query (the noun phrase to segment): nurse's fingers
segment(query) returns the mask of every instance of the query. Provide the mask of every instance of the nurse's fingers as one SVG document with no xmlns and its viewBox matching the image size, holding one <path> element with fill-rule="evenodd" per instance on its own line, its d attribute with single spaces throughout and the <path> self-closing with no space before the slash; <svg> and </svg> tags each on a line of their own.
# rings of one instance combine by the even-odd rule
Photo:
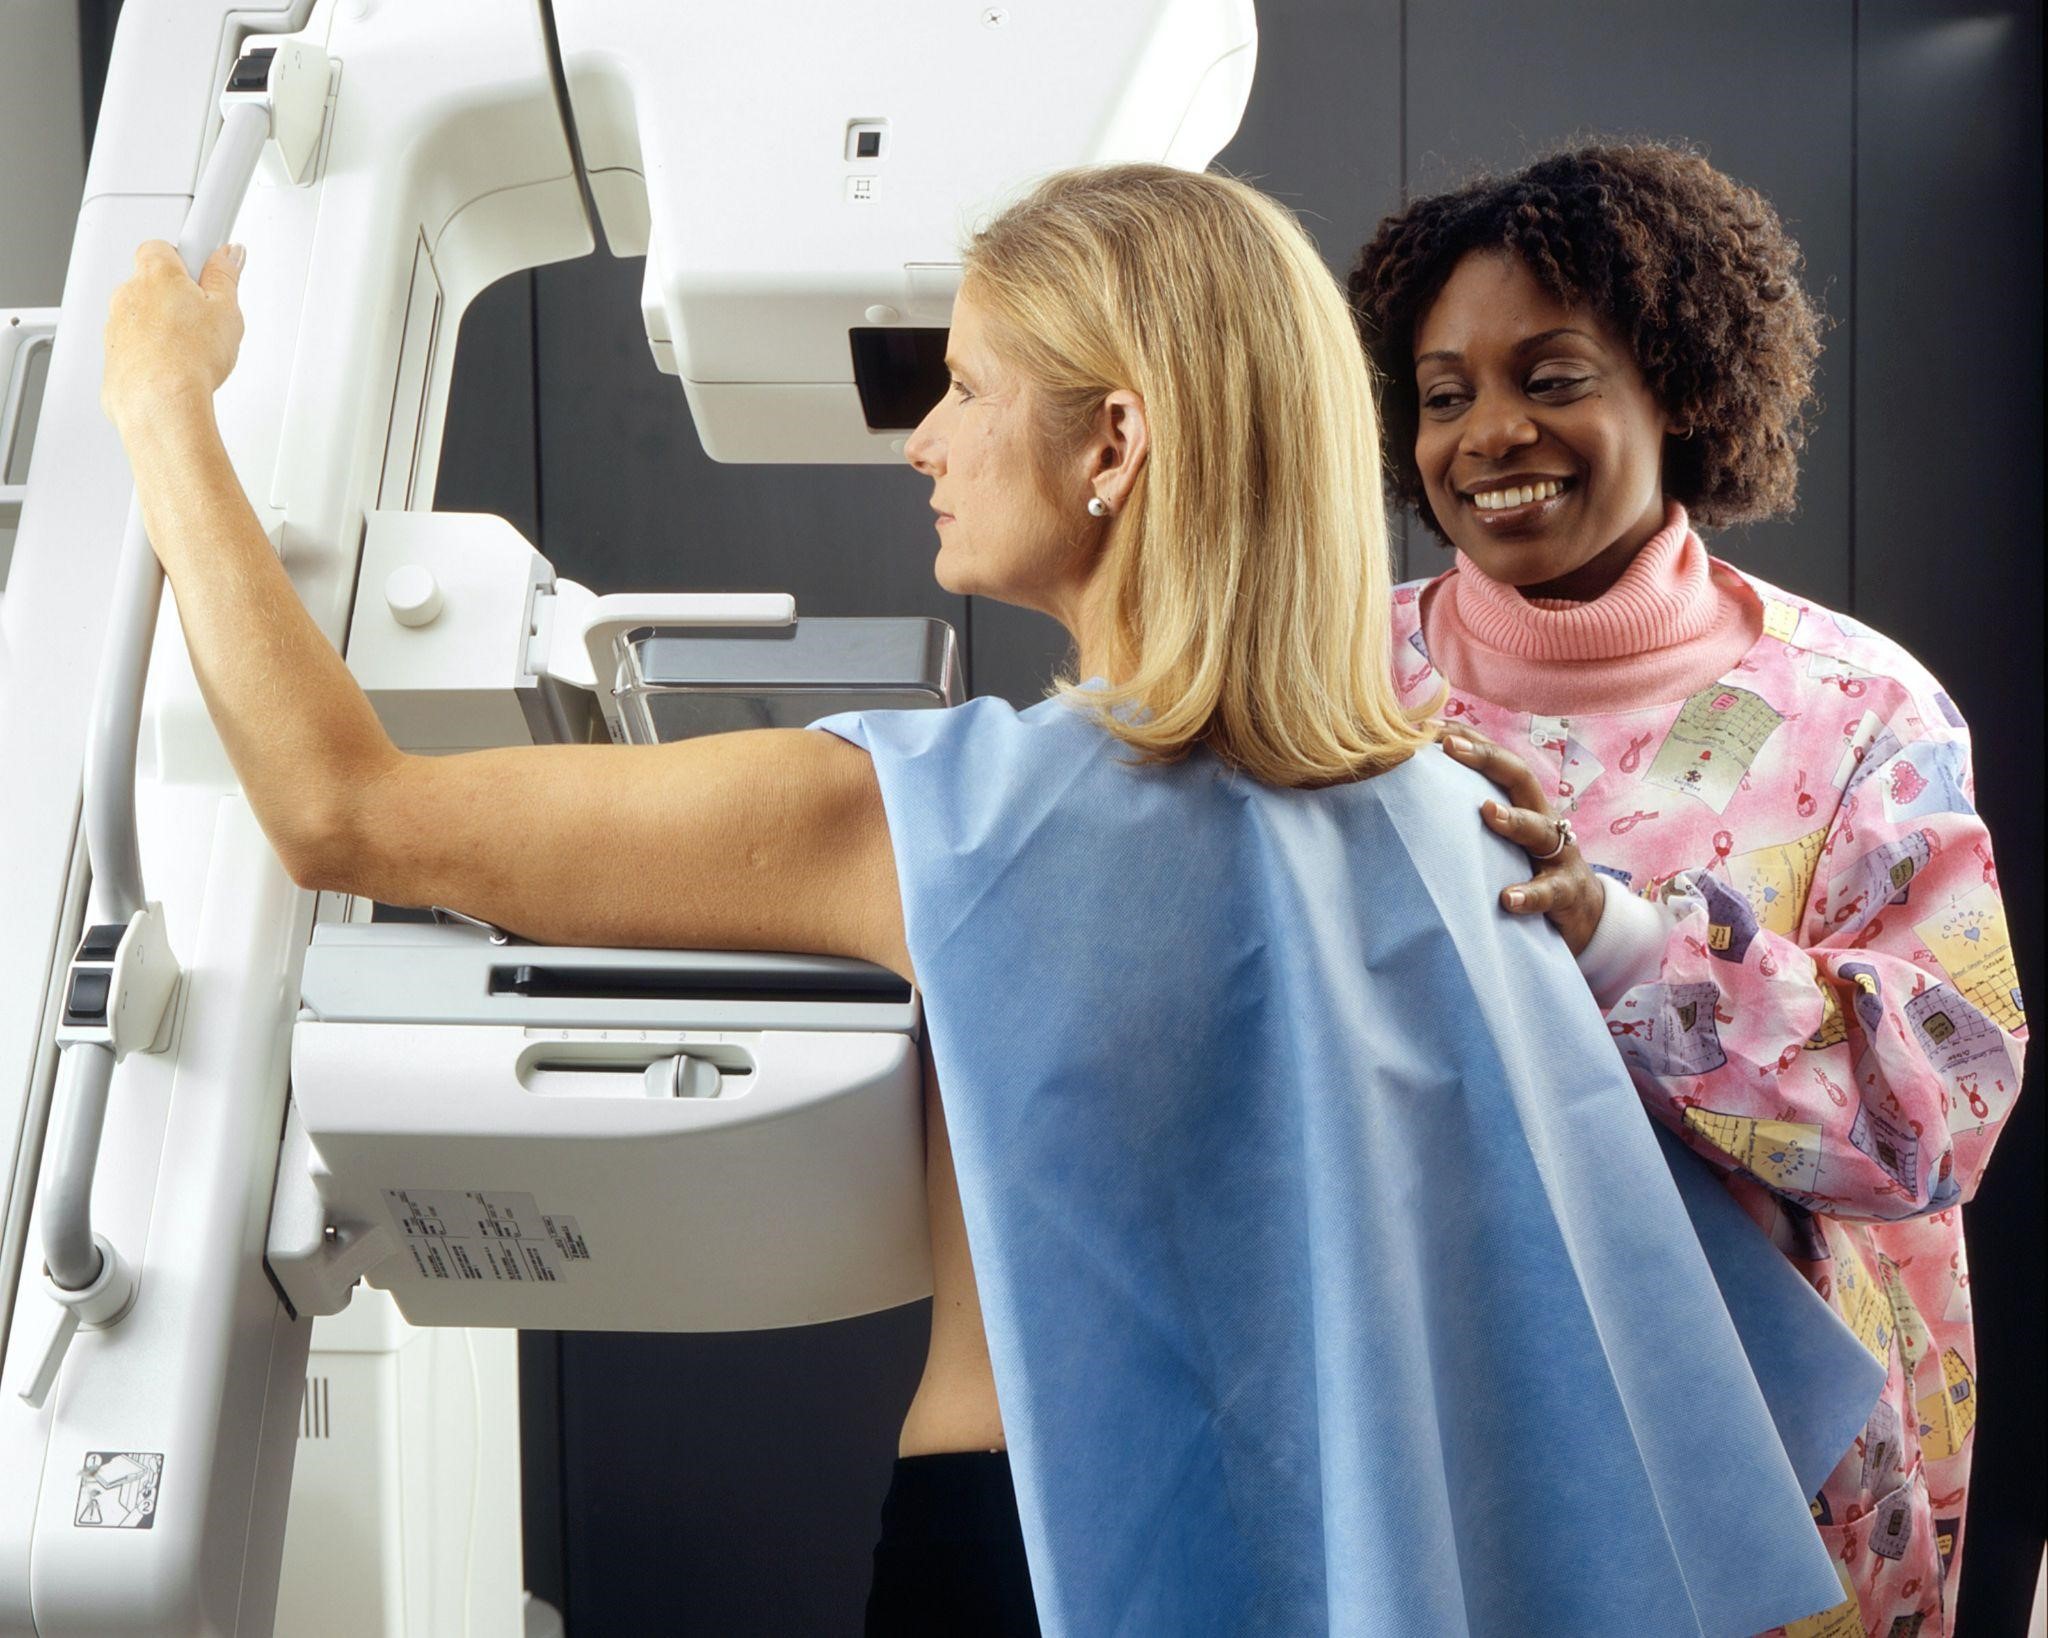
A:
<svg viewBox="0 0 2048 1638">
<path fill-rule="evenodd" d="M 1512 752 L 1464 728 L 1459 728 L 1445 735 L 1442 741 L 1446 749 L 1456 760 L 1484 775 L 1499 787 L 1516 807 L 1547 814 L 1548 800 L 1534 772 L 1526 762 Z"/>
<path fill-rule="evenodd" d="M 1535 864 L 1561 868 L 1567 860 L 1577 860 L 1575 844 L 1568 842 L 1560 821 L 1546 810 L 1535 810 L 1488 801 L 1481 806 L 1482 817 L 1491 829 L 1522 847 Z"/>
<path fill-rule="evenodd" d="M 1516 915 L 1551 915 L 1565 911 L 1575 904 L 1578 896 L 1576 885 L 1567 874 L 1561 872 L 1537 876 L 1532 880 L 1503 890 L 1499 898 L 1503 908 Z"/>
</svg>

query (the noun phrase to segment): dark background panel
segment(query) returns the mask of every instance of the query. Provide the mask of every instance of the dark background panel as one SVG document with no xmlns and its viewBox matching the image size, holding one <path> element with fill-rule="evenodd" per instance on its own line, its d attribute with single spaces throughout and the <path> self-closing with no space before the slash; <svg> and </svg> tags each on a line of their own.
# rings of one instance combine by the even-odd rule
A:
<svg viewBox="0 0 2048 1638">
<path fill-rule="evenodd" d="M 876 1316 L 789 1331 L 705 1336 L 567 1334 L 562 1343 L 563 1508 L 568 1519 L 565 1622 L 571 1638 L 617 1634 L 703 1634 L 726 1638 L 851 1638 L 860 1631 L 877 1525 L 901 1422 L 922 1365 L 930 1305 L 921 1302 Z"/>
<path fill-rule="evenodd" d="M 489 512 L 507 519 L 530 542 L 543 549 L 539 504 L 538 409 L 536 402 L 533 335 L 533 272 L 521 271 L 491 285 L 473 300 L 460 323 L 433 505 L 437 510 Z"/>
<path fill-rule="evenodd" d="M 1698 0 L 1686 5 L 1645 5 L 1636 0 L 1577 0 L 1570 5 L 1516 6 L 1497 0 L 1432 0 L 1407 7 L 1406 182 L 1412 195 L 1442 190 L 1481 170 L 1509 170 L 1574 137 L 1598 134 L 1692 140 L 1723 170 L 1763 192 L 1775 205 L 1805 252 L 1807 288 L 1840 326 L 1852 319 L 1853 0 Z M 1831 335 L 1818 377 L 1823 409 L 1803 462 L 1797 516 L 1715 535 L 1712 549 L 1751 572 L 1841 609 L 1850 594 L 1849 462 L 1852 403 L 1846 327 Z M 1435 573 L 1442 554 L 1426 531 L 1416 528 L 1410 573 Z"/>
<path fill-rule="evenodd" d="M 1936 672 L 1974 727 L 1979 803 L 1993 835 L 2025 995 L 2038 998 L 2048 977 L 2043 946 L 2042 590 L 2041 25 L 2038 7 L 1930 0 L 1863 0 L 1859 8 L 1855 376 L 1855 613 L 1902 642 Z M 2043 1104 L 2038 1046 L 2018 1105 L 1966 1219 L 1982 1393 L 1959 1604 L 1965 1637 L 2022 1633 L 2034 1593 L 2030 1577 L 2048 1521 L 2048 1434 L 2043 1427 Z"/>
<path fill-rule="evenodd" d="M 1001 697 L 1021 709 L 1044 698 L 1054 673 L 1067 663 L 1072 646 L 1063 628 L 1049 617 L 980 597 L 971 599 L 974 609 L 974 682 L 977 693 Z"/>
</svg>

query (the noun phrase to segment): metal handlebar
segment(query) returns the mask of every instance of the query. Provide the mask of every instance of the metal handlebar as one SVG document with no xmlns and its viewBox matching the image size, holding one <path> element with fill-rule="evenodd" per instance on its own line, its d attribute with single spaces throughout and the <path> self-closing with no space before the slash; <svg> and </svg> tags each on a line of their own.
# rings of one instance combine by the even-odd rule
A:
<svg viewBox="0 0 2048 1638">
<path fill-rule="evenodd" d="M 93 879 L 90 921 L 125 922 L 144 902 L 135 817 L 134 777 L 145 677 L 163 587 L 163 574 L 144 527 L 139 497 L 130 502 L 112 593 L 108 631 L 94 699 L 85 770 L 85 814 Z M 260 104 L 242 103 L 229 108 L 176 245 L 188 273 L 195 276 L 232 227 L 269 131 L 269 114 Z"/>
<path fill-rule="evenodd" d="M 145 905 L 136 818 L 135 770 L 147 669 L 162 593 L 163 575 L 143 523 L 139 499 L 131 499 L 112 590 L 108 628 L 91 711 L 84 776 L 87 857 L 92 874 L 88 923 L 127 924 Z M 91 1192 L 116 1052 L 109 1044 L 81 1043 L 64 1047 L 57 1096 L 59 1125 L 46 1176 L 42 1230 L 45 1262 L 52 1284 L 63 1292 L 85 1291 L 99 1281 L 105 1261 L 92 1229 Z M 250 185 L 271 125 L 270 110 L 258 101 L 229 106 L 176 244 L 188 273 L 194 276 L 227 236 Z"/>
</svg>

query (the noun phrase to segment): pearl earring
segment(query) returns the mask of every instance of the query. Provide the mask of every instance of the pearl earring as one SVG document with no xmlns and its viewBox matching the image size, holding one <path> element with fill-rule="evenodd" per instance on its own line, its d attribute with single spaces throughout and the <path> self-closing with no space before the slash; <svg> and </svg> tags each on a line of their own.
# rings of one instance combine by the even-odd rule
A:
<svg viewBox="0 0 2048 1638">
<path fill-rule="evenodd" d="M 1091 516 L 1099 519 L 1109 516 L 1111 510 L 1107 502 L 1099 496 L 1089 498 L 1086 509 Z"/>
</svg>

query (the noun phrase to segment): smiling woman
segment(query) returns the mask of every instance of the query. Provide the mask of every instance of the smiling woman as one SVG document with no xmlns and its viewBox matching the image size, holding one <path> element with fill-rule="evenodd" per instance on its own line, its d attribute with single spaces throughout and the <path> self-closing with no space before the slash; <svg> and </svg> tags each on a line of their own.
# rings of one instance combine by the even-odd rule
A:
<svg viewBox="0 0 2048 1638">
<path fill-rule="evenodd" d="M 1509 911 L 1550 917 L 1574 951 L 1648 1111 L 1707 1161 L 1887 1371 L 1863 1436 L 1814 1497 L 1813 1515 L 1852 1595 L 1826 1630 L 1948 1634 L 1978 1399 L 1961 1216 L 2017 1091 L 2027 1029 L 1986 829 L 1975 811 L 1968 733 L 1951 700 L 1912 656 L 1861 624 L 1710 558 L 1694 527 L 1753 521 L 1791 508 L 1819 322 L 1797 279 L 1800 255 L 1767 201 L 1684 149 L 1646 144 L 1580 148 L 1406 207 L 1361 252 L 1350 285 L 1381 378 L 1391 486 L 1457 554 L 1451 572 L 1396 594 L 1395 651 L 1422 656 L 1399 680 L 1411 701 L 1447 690 L 1453 755 L 1490 776 L 1510 799 L 1484 806 L 1486 824 L 1523 847 L 1537 874 L 1503 893 Z"/>
<path fill-rule="evenodd" d="M 1532 596 L 1589 596 L 1605 589 L 1666 520 L 1660 458 L 1673 424 L 1614 326 L 1597 315 L 1574 311 L 1547 289 L 1515 255 L 1500 252 L 1468 256 L 1459 263 L 1416 330 L 1414 377 L 1420 399 L 1413 458 L 1432 519 L 1489 575 Z"/>
<path fill-rule="evenodd" d="M 1349 285 L 1381 374 L 1390 489 L 1458 549 L 1487 538 L 1463 527 L 1473 509 L 1453 502 L 1524 472 L 1590 480 L 1596 461 L 1605 495 L 1582 531 L 1608 549 L 1636 530 L 1639 547 L 1664 521 L 1630 513 L 1631 502 L 1647 507 L 1653 482 L 1699 526 L 1724 527 L 1776 515 L 1792 508 L 1822 321 L 1799 281 L 1801 254 L 1767 200 L 1682 148 L 1640 143 L 1565 151 L 1514 175 L 1419 199 L 1383 224 L 1356 264 Z M 1582 451 L 1543 444 L 1543 432 L 1595 439 Z M 1455 475 L 1448 468 L 1457 439 L 1475 439 Z M 1491 357 L 1473 352 L 1475 337 L 1491 343 Z"/>
</svg>

